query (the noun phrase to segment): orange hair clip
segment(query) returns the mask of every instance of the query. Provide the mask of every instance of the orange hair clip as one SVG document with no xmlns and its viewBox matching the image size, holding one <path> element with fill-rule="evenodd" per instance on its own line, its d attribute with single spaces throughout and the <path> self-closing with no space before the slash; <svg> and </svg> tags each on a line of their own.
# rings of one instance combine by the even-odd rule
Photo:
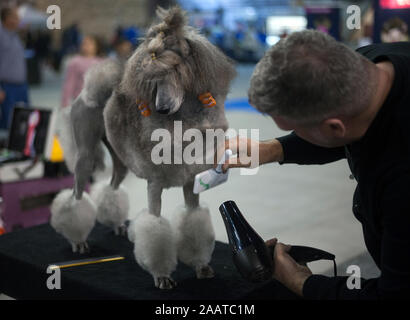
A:
<svg viewBox="0 0 410 320">
<path fill-rule="evenodd" d="M 206 92 L 198 96 L 198 98 L 201 102 L 203 105 L 203 106 L 208 108 L 213 107 L 216 105 L 216 101 L 210 92 Z"/>
<path fill-rule="evenodd" d="M 139 103 L 138 99 L 136 102 L 138 104 L 138 108 L 141 112 L 141 114 L 145 117 L 147 117 L 151 115 L 151 110 L 149 108 L 148 104 L 144 102 Z"/>
</svg>

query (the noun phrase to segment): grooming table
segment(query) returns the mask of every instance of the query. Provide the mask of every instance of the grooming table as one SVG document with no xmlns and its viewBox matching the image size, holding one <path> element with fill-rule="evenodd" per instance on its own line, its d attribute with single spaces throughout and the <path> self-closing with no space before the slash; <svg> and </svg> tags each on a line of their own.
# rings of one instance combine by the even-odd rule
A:
<svg viewBox="0 0 410 320">
<path fill-rule="evenodd" d="M 150 274 L 142 270 L 136 262 L 133 255 L 133 245 L 126 237 L 116 236 L 112 230 L 102 225 L 97 224 L 90 235 L 88 242 L 92 252 L 82 255 L 71 252 L 71 245 L 61 236 L 56 233 L 48 224 L 26 228 L 0 236 L 0 292 L 18 299 L 130 299 L 153 300 L 174 300 L 259 299 L 296 299 L 297 297 L 276 281 L 272 281 L 267 284 L 255 284 L 247 282 L 241 278 L 232 262 L 230 249 L 228 245 L 217 241 L 211 264 L 215 271 L 215 277 L 211 279 L 196 279 L 194 271 L 180 262 L 172 276 L 178 283 L 177 288 L 170 290 L 161 290 L 154 287 L 154 281 Z M 46 273 L 47 266 L 54 263 L 87 258 L 117 255 L 125 256 L 124 260 L 85 265 L 61 269 L 61 289 L 49 290 L 46 285 L 47 280 L 50 275 Z"/>
</svg>

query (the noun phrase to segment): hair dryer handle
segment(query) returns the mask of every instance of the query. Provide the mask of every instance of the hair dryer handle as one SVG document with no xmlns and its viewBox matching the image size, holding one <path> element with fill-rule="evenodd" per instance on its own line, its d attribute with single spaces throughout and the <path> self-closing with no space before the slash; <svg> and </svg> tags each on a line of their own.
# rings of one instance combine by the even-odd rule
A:
<svg viewBox="0 0 410 320">
<path fill-rule="evenodd" d="M 288 252 L 288 253 L 296 262 L 301 263 L 306 263 L 319 260 L 335 260 L 335 255 L 320 249 L 304 246 L 291 246 L 291 248 Z"/>
</svg>

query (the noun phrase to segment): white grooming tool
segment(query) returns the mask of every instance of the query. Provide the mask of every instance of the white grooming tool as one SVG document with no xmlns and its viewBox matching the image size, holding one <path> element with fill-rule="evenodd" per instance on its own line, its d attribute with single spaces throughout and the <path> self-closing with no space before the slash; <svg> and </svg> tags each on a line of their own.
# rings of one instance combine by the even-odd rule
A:
<svg viewBox="0 0 410 320">
<path fill-rule="evenodd" d="M 229 168 L 226 173 L 223 174 L 222 167 L 226 160 L 232 155 L 232 151 L 229 149 L 227 149 L 224 154 L 224 155 L 218 163 L 217 167 L 208 170 L 197 174 L 195 177 L 193 192 L 194 194 L 198 194 L 209 189 L 214 187 L 227 181 L 229 173 Z"/>
</svg>

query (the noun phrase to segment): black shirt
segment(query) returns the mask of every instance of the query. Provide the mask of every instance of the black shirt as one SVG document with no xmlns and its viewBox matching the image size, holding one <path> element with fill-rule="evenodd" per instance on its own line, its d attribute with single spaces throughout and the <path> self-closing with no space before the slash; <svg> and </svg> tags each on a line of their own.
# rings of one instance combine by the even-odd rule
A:
<svg viewBox="0 0 410 320">
<path fill-rule="evenodd" d="M 348 289 L 346 282 L 348 277 L 328 277 L 320 275 L 312 275 L 306 280 L 303 290 L 304 297 L 312 299 L 370 299 L 410 297 L 410 42 L 389 44 L 379 44 L 362 47 L 357 51 L 375 63 L 388 60 L 394 65 L 395 75 L 392 87 L 383 105 L 365 134 L 360 140 L 346 146 L 337 148 L 323 148 L 309 143 L 298 137 L 295 133 L 279 138 L 284 151 L 284 163 L 311 164 L 323 164 L 342 159 L 347 158 L 351 171 L 358 183 L 353 198 L 353 213 L 362 225 L 366 247 L 381 271 L 381 277 L 361 281 L 361 289 Z"/>
</svg>

